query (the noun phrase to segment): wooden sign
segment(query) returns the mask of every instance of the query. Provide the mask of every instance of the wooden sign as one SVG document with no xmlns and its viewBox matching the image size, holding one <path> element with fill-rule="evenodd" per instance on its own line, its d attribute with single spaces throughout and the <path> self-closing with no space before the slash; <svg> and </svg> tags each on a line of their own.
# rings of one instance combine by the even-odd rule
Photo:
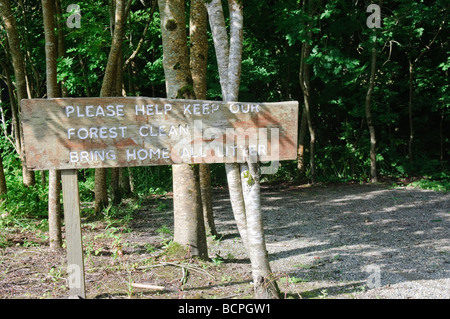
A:
<svg viewBox="0 0 450 319">
<path fill-rule="evenodd" d="M 228 103 L 217 101 L 195 100 L 175 100 L 141 97 L 107 97 L 103 98 L 77 98 L 31 99 L 21 101 L 21 116 L 24 140 L 25 165 L 30 170 L 65 169 L 166 165 L 185 163 L 225 163 L 245 161 L 244 150 L 262 162 L 296 159 L 298 114 L 298 102 L 262 103 Z"/>
</svg>

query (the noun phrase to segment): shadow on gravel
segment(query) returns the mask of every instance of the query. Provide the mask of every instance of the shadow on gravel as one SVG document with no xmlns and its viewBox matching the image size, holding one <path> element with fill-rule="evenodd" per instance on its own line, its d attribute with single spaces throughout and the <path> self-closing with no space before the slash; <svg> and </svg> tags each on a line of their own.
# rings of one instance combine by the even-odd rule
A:
<svg viewBox="0 0 450 319">
<path fill-rule="evenodd" d="M 348 185 L 305 187 L 263 187 L 262 194 L 263 217 L 267 246 L 273 271 L 308 280 L 356 281 L 361 282 L 373 281 L 373 285 L 384 286 L 406 281 L 450 278 L 450 241 L 449 237 L 450 221 L 450 193 L 445 193 L 409 188 L 394 188 L 379 184 L 377 185 Z M 214 207 L 217 229 L 223 236 L 223 244 L 230 243 L 230 251 L 236 255 L 238 236 L 228 198 L 227 190 L 214 193 Z"/>
</svg>

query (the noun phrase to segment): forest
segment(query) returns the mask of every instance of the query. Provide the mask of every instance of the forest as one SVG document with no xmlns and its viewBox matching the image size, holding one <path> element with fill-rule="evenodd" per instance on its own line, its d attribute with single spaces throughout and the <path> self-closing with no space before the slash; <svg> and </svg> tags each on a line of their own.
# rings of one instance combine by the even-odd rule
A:
<svg viewBox="0 0 450 319">
<path fill-rule="evenodd" d="M 190 253 L 207 258 L 205 232 L 215 235 L 211 190 L 229 188 L 231 197 L 237 183 L 230 175 L 246 181 L 256 179 L 257 190 L 248 182 L 250 196 L 260 197 L 259 185 L 263 189 L 287 185 L 336 185 L 379 184 L 411 186 L 442 192 L 450 191 L 450 88 L 449 3 L 445 0 L 426 1 L 398 0 L 391 1 L 291 0 L 267 1 L 245 0 L 77 0 L 0 0 L 0 83 L 1 87 L 0 182 L 0 248 L 12 247 L 11 234 L 21 228 L 41 234 L 41 244 L 57 250 L 64 246 L 61 230 L 63 213 L 60 170 L 33 171 L 24 166 L 20 100 L 73 97 L 145 97 L 254 102 L 299 101 L 297 159 L 280 162 L 274 174 L 254 176 L 254 168 L 240 165 L 214 164 L 83 169 L 77 172 L 82 217 L 90 220 L 124 216 L 118 209 L 132 202 L 141 204 L 144 198 L 158 198 L 173 195 L 174 241 L 195 248 Z M 273 298 L 278 288 L 262 285 L 264 293 L 255 288 L 256 296 Z M 236 200 L 231 198 L 236 221 L 241 237 L 252 229 L 241 228 Z M 254 211 L 257 219 L 262 208 L 245 204 L 248 218 Z"/>
</svg>

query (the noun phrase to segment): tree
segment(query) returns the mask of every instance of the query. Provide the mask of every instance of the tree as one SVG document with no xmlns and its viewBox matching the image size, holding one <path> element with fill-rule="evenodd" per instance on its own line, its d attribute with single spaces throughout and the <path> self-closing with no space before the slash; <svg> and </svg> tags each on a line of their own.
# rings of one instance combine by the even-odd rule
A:
<svg viewBox="0 0 450 319">
<path fill-rule="evenodd" d="M 187 37 L 185 26 L 185 0 L 157 0 L 160 14 L 163 49 L 163 63 L 166 82 L 166 93 L 168 98 L 173 99 L 196 98 L 192 85 L 192 79 L 188 54 Z M 199 165 L 177 164 L 172 166 L 174 213 L 174 241 L 188 247 L 191 255 L 203 258 L 208 258 L 207 248 L 199 179 Z"/>
<path fill-rule="evenodd" d="M 371 182 L 375 183 L 378 181 L 376 163 L 376 139 L 375 128 L 373 122 L 371 111 L 371 107 L 373 92 L 375 84 L 375 76 L 377 68 L 376 64 L 377 60 L 376 40 L 376 36 L 374 33 L 373 38 L 373 46 L 371 52 L 371 64 L 369 82 L 365 102 L 365 107 L 366 119 L 369 130 L 370 136 L 370 167 Z"/>
<path fill-rule="evenodd" d="M 1 154 L 0 155 L 0 205 L 4 200 L 6 198 L 4 198 L 7 194 L 7 185 L 4 171 L 3 162 L 3 158 Z"/>
<path fill-rule="evenodd" d="M 417 64 L 421 59 L 435 44 L 441 31 L 446 23 L 447 15 L 443 15 L 442 19 L 434 19 L 434 17 L 440 15 L 436 13 L 447 11 L 448 7 L 442 10 L 439 5 L 434 8 L 427 8 L 427 6 L 421 3 L 415 3 L 407 8 L 406 8 L 409 17 L 413 17 L 405 28 L 407 33 L 409 33 L 409 42 L 405 45 L 408 49 L 406 52 L 408 63 L 408 76 L 409 86 L 408 113 L 409 129 L 408 152 L 408 158 L 411 163 L 413 159 L 414 121 L 413 119 L 414 87 L 415 68 Z M 431 37 L 428 43 L 423 44 L 422 36 L 425 29 L 417 26 L 421 22 L 416 18 L 419 14 L 428 16 L 432 22 L 430 28 L 437 28 L 437 30 L 432 30 Z M 419 51 L 415 51 L 418 47 Z M 438 25 L 432 25 L 436 23 Z"/>
<path fill-rule="evenodd" d="M 57 42 L 55 34 L 55 12 L 54 1 L 50 0 L 42 0 L 42 6 L 44 26 L 45 42 L 46 70 L 47 98 L 55 98 L 60 96 L 57 80 Z M 49 236 L 50 248 L 55 250 L 62 247 L 61 224 L 61 210 L 60 195 L 61 191 L 60 176 L 60 172 L 56 170 L 49 170 L 49 188 L 48 205 L 49 227 Z"/>
<path fill-rule="evenodd" d="M 251 261 L 255 298 L 279 298 L 279 292 L 277 284 L 273 277 L 268 260 L 268 255 L 265 245 L 264 231 L 261 214 L 260 197 L 260 182 L 257 159 L 247 156 L 247 164 L 226 164 L 227 177 L 233 211 L 239 231 Z M 240 1 L 232 0 L 228 1 L 230 16 L 230 34 L 228 40 L 221 0 L 212 0 L 205 4 L 208 12 L 209 20 L 215 47 L 223 98 L 226 101 L 238 101 L 239 85 L 240 81 L 243 39 L 243 7 Z"/>
<path fill-rule="evenodd" d="M 311 52 L 312 34 L 311 28 L 312 28 L 311 23 L 308 23 L 305 30 L 306 38 L 302 44 L 302 47 L 300 59 L 300 64 L 299 79 L 301 88 L 303 93 L 304 105 L 304 110 L 302 118 L 306 121 L 310 136 L 310 170 L 311 182 L 315 183 L 316 178 L 315 157 L 316 133 L 311 120 L 311 95 L 310 72 L 310 65 L 306 61 L 310 56 Z M 316 1 L 309 0 L 304 2 L 304 8 L 311 21 L 317 9 L 317 5 Z M 302 133 L 302 127 L 299 132 Z"/>
<path fill-rule="evenodd" d="M 0 15 L 3 21 L 7 35 L 9 47 L 14 73 L 18 105 L 20 105 L 20 100 L 28 98 L 26 86 L 24 57 L 20 47 L 20 42 L 19 35 L 16 24 L 16 20 L 12 11 L 9 0 L 0 0 Z M 17 142 L 15 147 L 19 154 L 23 160 L 22 148 L 23 150 L 19 123 L 18 112 L 13 110 L 15 135 Z M 35 184 L 35 176 L 34 172 L 26 169 L 25 165 L 22 164 L 23 180 L 24 185 L 31 186 Z"/>
<path fill-rule="evenodd" d="M 202 0 L 192 0 L 190 4 L 190 22 L 189 26 L 190 50 L 190 67 L 192 76 L 194 93 L 196 98 L 202 100 L 206 100 L 207 96 L 207 60 L 208 52 L 207 29 L 207 12 Z M 218 236 L 214 220 L 211 195 L 211 172 L 209 164 L 199 164 L 199 178 L 203 212 L 205 222 L 205 226 L 207 233 L 213 236 Z"/>
<path fill-rule="evenodd" d="M 122 52 L 122 45 L 124 34 L 124 28 L 126 20 L 125 0 L 115 0 L 115 12 L 113 20 L 114 22 L 114 26 L 110 51 L 108 58 L 104 76 L 100 93 L 101 97 L 113 96 L 116 91 L 117 70 L 122 68 L 121 63 L 119 66 L 119 59 Z M 97 168 L 95 171 L 95 212 L 98 213 L 107 206 L 109 201 L 108 199 L 106 182 L 107 174 L 107 168 Z"/>
</svg>

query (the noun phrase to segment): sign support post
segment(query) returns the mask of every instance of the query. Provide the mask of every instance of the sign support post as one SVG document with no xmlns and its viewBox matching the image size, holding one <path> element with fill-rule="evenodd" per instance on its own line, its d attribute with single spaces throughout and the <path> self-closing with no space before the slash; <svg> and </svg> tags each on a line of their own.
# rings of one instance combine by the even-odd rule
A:
<svg viewBox="0 0 450 319">
<path fill-rule="evenodd" d="M 77 170 L 61 170 L 63 201 L 66 235 L 68 274 L 69 298 L 86 298 L 85 291 L 84 264 L 80 214 L 80 207 L 78 181 Z"/>
</svg>

